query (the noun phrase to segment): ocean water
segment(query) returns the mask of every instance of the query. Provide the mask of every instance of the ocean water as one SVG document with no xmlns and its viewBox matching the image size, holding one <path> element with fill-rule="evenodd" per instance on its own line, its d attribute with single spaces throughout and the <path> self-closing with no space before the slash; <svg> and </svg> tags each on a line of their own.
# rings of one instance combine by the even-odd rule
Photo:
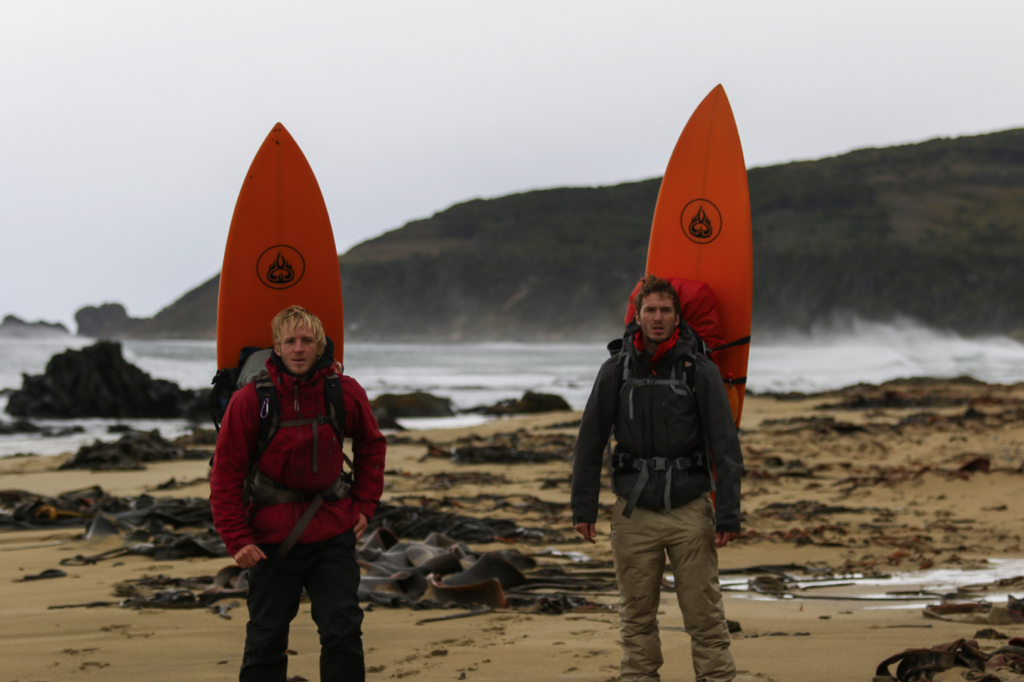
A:
<svg viewBox="0 0 1024 682">
<path fill-rule="evenodd" d="M 951 333 L 937 331 L 903 319 L 888 324 L 849 320 L 801 333 L 779 333 L 753 338 L 747 386 L 755 392 L 821 391 L 863 382 L 878 383 L 895 378 L 916 376 L 949 377 L 968 375 L 992 383 L 1024 382 L 1024 345 L 1006 337 L 967 338 Z M 577 409 L 583 409 L 598 367 L 609 355 L 601 343 L 543 344 L 507 343 L 451 344 L 413 344 L 347 343 L 345 351 L 345 372 L 360 382 L 371 398 L 386 392 L 401 393 L 422 390 L 451 399 L 455 408 L 464 409 L 520 396 L 527 390 L 558 393 Z M 125 341 L 124 357 L 155 377 L 171 380 L 186 388 L 206 388 L 215 370 L 215 344 L 211 341 Z M 0 389 L 21 387 L 22 373 L 41 374 L 52 354 L 91 344 L 93 339 L 65 337 L 33 339 L 0 339 Z M 0 437 L 0 457 L 22 452 L 51 454 L 73 450 L 96 439 L 112 440 L 118 437 L 105 431 L 117 420 L 38 420 L 39 425 L 61 427 L 75 424 L 87 429 L 85 434 L 47 439 L 33 434 Z M 157 429 L 169 439 L 188 431 L 184 420 L 125 420 L 136 429 Z M 471 425 L 485 419 L 477 415 L 462 415 L 454 418 L 405 420 L 404 425 L 411 428 Z M 6 398 L 0 398 L 0 411 L 6 406 Z"/>
</svg>

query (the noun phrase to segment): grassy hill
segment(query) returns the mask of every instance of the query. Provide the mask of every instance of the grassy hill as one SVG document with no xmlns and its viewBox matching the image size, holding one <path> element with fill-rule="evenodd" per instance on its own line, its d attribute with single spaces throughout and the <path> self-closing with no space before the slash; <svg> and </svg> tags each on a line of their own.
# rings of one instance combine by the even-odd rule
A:
<svg viewBox="0 0 1024 682">
<path fill-rule="evenodd" d="M 1024 129 L 881 149 L 860 150 L 834 158 L 750 170 L 755 256 L 755 313 L 762 325 L 806 324 L 837 311 L 851 311 L 871 319 L 887 319 L 896 314 L 907 314 L 935 326 L 967 332 L 1020 332 L 1024 327 L 1024 282 L 1021 277 L 1024 252 Z"/>
<path fill-rule="evenodd" d="M 836 314 L 853 313 L 868 319 L 885 320 L 902 313 L 936 326 L 967 332 L 1023 333 L 1024 322 L 1024 129 L 879 149 L 860 150 L 832 158 L 751 169 L 749 174 L 754 232 L 755 328 L 806 326 Z M 660 178 L 606 187 L 549 189 L 462 203 L 361 244 L 339 257 L 350 339 L 548 340 L 605 338 L 619 330 L 626 295 L 643 272 L 647 241 Z M 215 328 L 216 277 L 132 330 L 132 335 L 211 337 Z"/>
</svg>

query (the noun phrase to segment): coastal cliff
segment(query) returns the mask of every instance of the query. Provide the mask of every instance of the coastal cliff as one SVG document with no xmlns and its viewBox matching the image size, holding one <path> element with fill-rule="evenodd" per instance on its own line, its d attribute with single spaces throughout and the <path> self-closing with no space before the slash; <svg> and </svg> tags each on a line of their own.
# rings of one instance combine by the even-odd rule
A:
<svg viewBox="0 0 1024 682">
<path fill-rule="evenodd" d="M 841 314 L 882 321 L 903 314 L 933 326 L 968 333 L 1024 333 L 1024 278 L 1020 277 L 1024 253 L 1024 129 L 854 152 L 830 158 L 749 169 L 754 236 L 754 323 L 756 329 L 803 327 Z M 660 183 L 659 178 L 605 187 L 548 189 L 464 202 L 362 243 L 339 257 L 350 340 L 587 340 L 608 338 L 619 330 L 627 294 L 643 272 L 649 231 Z M 122 334 L 131 337 L 213 338 L 215 328 L 218 276 Z"/>
</svg>

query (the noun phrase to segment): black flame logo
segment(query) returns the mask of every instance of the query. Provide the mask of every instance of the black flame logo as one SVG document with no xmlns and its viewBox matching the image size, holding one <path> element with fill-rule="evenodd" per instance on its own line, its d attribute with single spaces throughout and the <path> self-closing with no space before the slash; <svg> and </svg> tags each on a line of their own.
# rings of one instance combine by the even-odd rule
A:
<svg viewBox="0 0 1024 682">
<path fill-rule="evenodd" d="M 713 232 L 713 225 L 702 207 L 700 207 L 697 212 L 691 220 L 689 227 L 690 232 L 695 238 L 705 239 L 711 236 Z"/>
<path fill-rule="evenodd" d="M 274 284 L 284 284 L 293 280 L 295 276 L 294 270 L 292 266 L 283 256 L 279 251 L 277 257 L 271 264 L 267 273 L 267 280 Z"/>
</svg>

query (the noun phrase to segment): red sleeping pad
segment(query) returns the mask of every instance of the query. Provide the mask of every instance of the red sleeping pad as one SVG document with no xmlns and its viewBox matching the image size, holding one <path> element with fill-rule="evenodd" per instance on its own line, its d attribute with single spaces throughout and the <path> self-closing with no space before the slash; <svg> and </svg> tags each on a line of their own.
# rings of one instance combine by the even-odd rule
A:
<svg viewBox="0 0 1024 682">
<path fill-rule="evenodd" d="M 717 299 L 706 282 L 677 278 L 667 278 L 679 295 L 683 318 L 698 336 L 713 350 L 725 344 L 726 340 L 721 336 Z M 640 279 L 630 296 L 624 322 L 626 326 L 635 319 L 636 311 L 633 302 L 644 281 Z"/>
</svg>

